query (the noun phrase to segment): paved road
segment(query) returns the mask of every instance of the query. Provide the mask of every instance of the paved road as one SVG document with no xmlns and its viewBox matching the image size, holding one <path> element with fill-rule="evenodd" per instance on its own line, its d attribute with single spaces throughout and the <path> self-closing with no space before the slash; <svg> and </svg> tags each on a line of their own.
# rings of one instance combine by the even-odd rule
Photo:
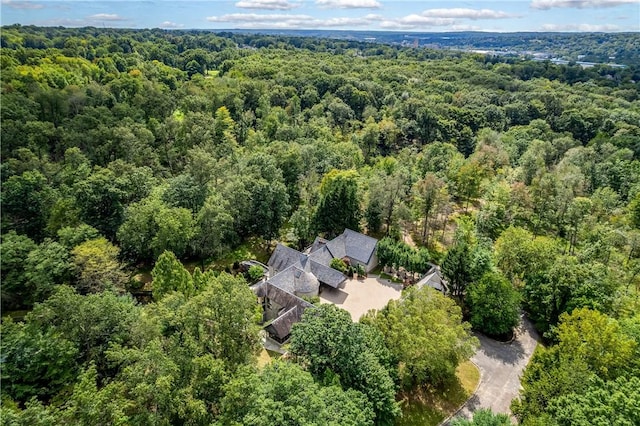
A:
<svg viewBox="0 0 640 426">
<path fill-rule="evenodd" d="M 470 419 L 474 411 L 481 408 L 490 408 L 493 412 L 511 414 L 509 409 L 511 401 L 519 394 L 520 386 L 520 377 L 533 353 L 539 338 L 531 322 L 523 317 L 515 339 L 512 343 L 506 344 L 497 342 L 482 335 L 478 335 L 481 347 L 471 359 L 479 368 L 481 372 L 481 382 L 476 392 L 468 401 L 456 416 Z"/>
</svg>

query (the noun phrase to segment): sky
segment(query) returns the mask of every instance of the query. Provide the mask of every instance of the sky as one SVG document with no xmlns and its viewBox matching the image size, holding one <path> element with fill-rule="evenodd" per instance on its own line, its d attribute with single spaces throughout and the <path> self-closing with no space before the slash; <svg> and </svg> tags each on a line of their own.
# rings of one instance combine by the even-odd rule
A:
<svg viewBox="0 0 640 426">
<path fill-rule="evenodd" d="M 25 25 L 80 27 L 84 26 L 130 28 L 209 29 L 310 29 L 375 30 L 414 32 L 479 31 L 513 32 L 520 31 L 606 32 L 640 31 L 640 0 L 511 0 L 489 1 L 385 0 L 231 0 L 86 0 L 82 1 L 24 0 L 0 0 L 0 22 L 4 25 L 19 23 Z"/>
</svg>

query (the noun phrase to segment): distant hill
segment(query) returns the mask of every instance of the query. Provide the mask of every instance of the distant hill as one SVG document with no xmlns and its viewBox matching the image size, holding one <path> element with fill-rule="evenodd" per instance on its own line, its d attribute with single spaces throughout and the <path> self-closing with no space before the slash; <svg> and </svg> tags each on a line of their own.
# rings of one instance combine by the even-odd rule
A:
<svg viewBox="0 0 640 426">
<path fill-rule="evenodd" d="M 556 59 L 602 63 L 612 63 L 628 65 L 640 65 L 640 33 L 551 33 L 529 32 L 507 33 L 471 32 L 447 32 L 427 33 L 384 31 L 305 30 L 227 30 L 228 32 L 239 33 L 327 38 L 357 41 L 368 41 L 387 44 L 471 51 L 477 50 L 498 55 L 529 56 L 544 59 Z"/>
</svg>

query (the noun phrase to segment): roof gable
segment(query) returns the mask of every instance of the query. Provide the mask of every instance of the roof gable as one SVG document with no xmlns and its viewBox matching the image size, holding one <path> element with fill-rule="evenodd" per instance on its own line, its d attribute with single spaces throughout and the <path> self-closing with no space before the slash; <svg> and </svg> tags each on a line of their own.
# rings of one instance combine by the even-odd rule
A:
<svg viewBox="0 0 640 426">
<path fill-rule="evenodd" d="M 377 239 L 365 235 L 349 229 L 345 229 L 345 232 L 327 243 L 327 247 L 330 251 L 333 257 L 339 258 L 348 257 L 368 265 L 375 251 L 377 244 Z"/>
<path fill-rule="evenodd" d="M 268 262 L 268 266 L 273 268 L 277 271 L 282 271 L 296 263 L 301 261 L 306 256 L 300 252 L 296 250 L 283 245 L 278 243 Z"/>
<path fill-rule="evenodd" d="M 342 273 L 332 268 L 311 260 L 311 269 L 312 273 L 316 276 L 319 281 L 332 287 L 336 288 L 346 280 L 346 276 Z"/>
<path fill-rule="evenodd" d="M 291 328 L 295 323 L 300 321 L 304 310 L 313 306 L 313 305 L 281 288 L 278 287 L 269 282 L 265 282 L 258 287 L 256 293 L 260 297 L 266 297 L 286 309 L 284 313 L 271 322 L 266 328 L 270 332 L 277 336 L 279 339 L 283 339 L 290 334 Z"/>
</svg>

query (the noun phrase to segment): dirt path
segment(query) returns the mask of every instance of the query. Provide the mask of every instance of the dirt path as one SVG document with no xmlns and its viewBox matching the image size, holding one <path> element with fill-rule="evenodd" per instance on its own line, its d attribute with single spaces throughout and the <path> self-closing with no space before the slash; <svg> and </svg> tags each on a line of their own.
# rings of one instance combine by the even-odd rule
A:
<svg viewBox="0 0 640 426">
<path fill-rule="evenodd" d="M 481 347 L 471 359 L 479 368 L 481 372 L 481 382 L 476 392 L 467 402 L 461 410 L 457 413 L 456 417 L 471 418 L 474 411 L 483 408 L 490 408 L 493 412 L 510 414 L 510 402 L 518 396 L 520 388 L 520 378 L 524 369 L 528 363 L 538 342 L 539 338 L 530 321 L 523 317 L 521 324 L 517 331 L 517 335 L 514 341 L 508 344 L 501 343 L 478 334 Z"/>
<path fill-rule="evenodd" d="M 403 230 L 403 232 L 402 233 L 404 242 L 410 246 L 411 247 L 416 248 L 416 245 L 412 237 L 411 233 L 407 230 Z"/>
</svg>

